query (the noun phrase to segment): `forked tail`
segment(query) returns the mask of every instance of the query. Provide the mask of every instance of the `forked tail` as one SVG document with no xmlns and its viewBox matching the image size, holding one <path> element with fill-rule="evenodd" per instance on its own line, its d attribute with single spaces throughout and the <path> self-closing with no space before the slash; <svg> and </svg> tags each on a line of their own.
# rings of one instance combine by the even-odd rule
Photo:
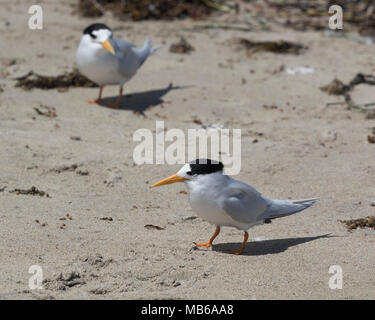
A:
<svg viewBox="0 0 375 320">
<path fill-rule="evenodd" d="M 306 209 L 312 206 L 320 198 L 313 198 L 309 199 L 289 200 L 270 200 L 270 205 L 266 211 L 258 218 L 260 219 L 269 220 L 277 218 L 283 217 L 297 213 Z"/>
<path fill-rule="evenodd" d="M 138 52 L 140 59 L 140 65 L 142 65 L 147 59 L 150 55 L 152 55 L 158 51 L 162 46 L 154 48 L 152 48 L 152 43 L 150 38 L 148 37 L 147 37 L 143 45 L 139 50 L 138 48 Z"/>
</svg>

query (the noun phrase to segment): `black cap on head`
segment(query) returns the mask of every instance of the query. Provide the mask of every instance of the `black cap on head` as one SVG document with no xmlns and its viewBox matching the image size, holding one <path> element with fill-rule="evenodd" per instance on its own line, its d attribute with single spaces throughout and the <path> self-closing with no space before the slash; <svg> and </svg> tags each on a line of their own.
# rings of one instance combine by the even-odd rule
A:
<svg viewBox="0 0 375 320">
<path fill-rule="evenodd" d="M 206 159 L 197 159 L 193 161 L 192 160 L 189 164 L 191 169 L 191 171 L 187 172 L 188 175 L 205 174 L 213 173 L 218 172 L 222 172 L 224 167 L 222 163 L 214 160 Z"/>
<path fill-rule="evenodd" d="M 112 31 L 107 25 L 100 23 L 95 23 L 90 25 L 84 29 L 83 34 L 88 34 L 92 37 L 94 38 L 96 37 L 93 33 L 93 31 L 101 30 L 106 29 Z"/>
</svg>

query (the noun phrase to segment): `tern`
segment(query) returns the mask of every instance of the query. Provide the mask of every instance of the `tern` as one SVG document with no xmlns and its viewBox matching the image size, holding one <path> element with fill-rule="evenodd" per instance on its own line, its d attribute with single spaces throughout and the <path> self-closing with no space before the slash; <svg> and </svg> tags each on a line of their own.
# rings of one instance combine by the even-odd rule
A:
<svg viewBox="0 0 375 320">
<path fill-rule="evenodd" d="M 200 217 L 216 226 L 216 231 L 209 241 L 204 243 L 195 243 L 196 246 L 209 248 L 219 233 L 221 226 L 233 227 L 238 229 L 244 231 L 244 239 L 240 249 L 229 251 L 233 254 L 242 254 L 248 239 L 248 229 L 256 225 L 266 223 L 270 223 L 272 219 L 288 216 L 296 213 L 308 208 L 314 204 L 318 198 L 295 200 L 272 200 L 265 197 L 254 188 L 249 185 L 225 175 L 223 171 L 224 167 L 222 163 L 208 159 L 198 159 L 184 165 L 177 173 L 152 185 L 151 188 L 178 182 L 184 182 L 188 190 L 189 201 L 192 208 Z"/>
<path fill-rule="evenodd" d="M 153 54 L 158 49 L 152 49 L 151 40 L 147 37 L 142 47 L 138 48 L 132 43 L 119 39 L 113 38 L 113 32 L 109 27 L 101 23 L 95 23 L 85 28 L 78 47 L 76 55 L 76 60 L 79 71 L 89 79 L 99 85 L 99 95 L 97 99 L 86 100 L 90 103 L 102 103 L 102 92 L 105 85 L 120 85 L 119 95 L 114 104 L 109 105 L 110 107 L 119 108 L 123 91 L 124 84 L 131 79 L 151 54 Z"/>
</svg>

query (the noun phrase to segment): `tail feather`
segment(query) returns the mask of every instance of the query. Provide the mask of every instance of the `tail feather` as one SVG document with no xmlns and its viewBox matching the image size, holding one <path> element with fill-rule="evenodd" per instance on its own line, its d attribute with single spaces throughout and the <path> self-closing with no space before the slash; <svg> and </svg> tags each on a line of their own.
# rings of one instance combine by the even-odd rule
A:
<svg viewBox="0 0 375 320">
<path fill-rule="evenodd" d="M 152 55 L 158 51 L 161 47 L 152 48 L 152 43 L 150 38 L 148 37 L 147 37 L 142 47 L 138 49 L 135 50 L 139 52 L 138 53 L 140 60 L 140 66 L 145 62 L 150 55 Z"/>
<path fill-rule="evenodd" d="M 139 50 L 138 52 L 140 61 L 140 65 L 141 65 L 146 61 L 148 57 L 151 53 L 152 47 L 152 43 L 149 37 L 147 37 L 143 45 Z"/>
<path fill-rule="evenodd" d="M 270 200 L 270 205 L 266 211 L 258 218 L 268 220 L 288 216 L 297 213 L 306 209 L 312 206 L 320 198 L 312 198 L 310 199 L 288 200 Z"/>
</svg>

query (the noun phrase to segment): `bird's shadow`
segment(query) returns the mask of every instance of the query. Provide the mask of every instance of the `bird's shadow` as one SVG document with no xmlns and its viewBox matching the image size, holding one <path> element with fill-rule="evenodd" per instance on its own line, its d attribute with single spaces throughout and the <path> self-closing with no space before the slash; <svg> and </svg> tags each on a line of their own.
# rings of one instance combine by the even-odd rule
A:
<svg viewBox="0 0 375 320">
<path fill-rule="evenodd" d="M 189 88 L 191 86 L 174 86 L 171 82 L 166 88 L 147 91 L 124 95 L 121 100 L 119 110 L 131 110 L 144 116 L 144 113 L 148 108 L 157 106 L 163 103 L 164 101 L 162 98 L 169 92 L 173 90 Z M 103 99 L 100 105 L 104 107 L 108 107 L 109 105 L 114 104 L 117 99 L 117 96 L 103 98 Z"/>
<path fill-rule="evenodd" d="M 336 237 L 329 234 L 312 237 L 290 238 L 259 241 L 248 242 L 242 254 L 248 256 L 256 256 L 270 254 L 275 254 L 280 253 L 286 251 L 290 247 L 298 245 L 312 241 L 323 238 L 327 238 Z M 240 249 L 241 243 L 223 243 L 219 244 L 212 245 L 213 252 L 214 251 L 225 253 L 229 253 L 230 250 L 235 250 Z"/>
</svg>

